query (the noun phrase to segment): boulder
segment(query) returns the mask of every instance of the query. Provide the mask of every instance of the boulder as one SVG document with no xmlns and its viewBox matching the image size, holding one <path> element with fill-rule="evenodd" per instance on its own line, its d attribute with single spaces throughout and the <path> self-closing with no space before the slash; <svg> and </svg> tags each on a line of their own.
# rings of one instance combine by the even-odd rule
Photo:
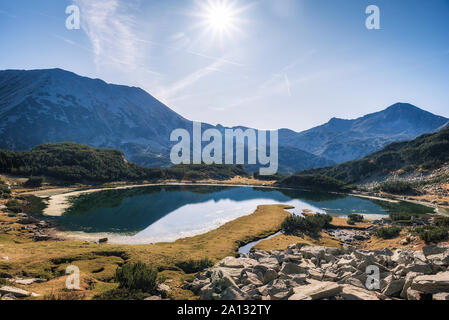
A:
<svg viewBox="0 0 449 320">
<path fill-rule="evenodd" d="M 417 300 L 421 300 L 421 295 L 422 293 L 418 291 L 414 290 L 413 289 L 409 287 L 407 290 L 407 300 L 412 300 L 416 301 Z"/>
<path fill-rule="evenodd" d="M 432 256 L 430 255 L 440 254 L 449 251 L 449 247 L 441 245 L 428 245 L 423 247 L 422 251 L 425 257 Z"/>
<path fill-rule="evenodd" d="M 157 290 L 158 292 L 163 294 L 164 295 L 168 294 L 169 291 L 171 291 L 171 289 L 168 285 L 164 284 L 159 284 L 157 288 Z"/>
<path fill-rule="evenodd" d="M 10 301 L 17 300 L 17 298 L 12 294 L 6 294 L 0 298 L 2 299 L 0 300 L 6 301 Z"/>
<path fill-rule="evenodd" d="M 289 275 L 292 274 L 299 274 L 307 272 L 307 268 L 304 268 L 304 267 L 294 263 L 286 262 L 288 263 L 283 263 L 280 271 L 281 273 Z"/>
<path fill-rule="evenodd" d="M 449 271 L 441 272 L 435 275 L 424 275 L 416 277 L 413 281 L 411 285 L 411 289 L 423 292 L 423 293 L 432 294 L 442 292 L 449 292 Z"/>
<path fill-rule="evenodd" d="M 0 294 L 4 294 L 5 295 L 9 294 L 14 295 L 14 296 L 19 298 L 22 297 L 27 297 L 31 295 L 30 292 L 27 291 L 19 288 L 8 286 L 4 286 L 0 287 Z"/>
<path fill-rule="evenodd" d="M 449 299 L 449 292 L 440 292 L 442 293 L 437 293 L 432 295 L 432 300 L 437 300 L 448 301 Z"/>
<path fill-rule="evenodd" d="M 341 297 L 345 300 L 379 300 L 379 299 L 375 293 L 362 288 L 351 285 L 345 284 L 343 287 L 341 294 L 340 292 Z"/>
<path fill-rule="evenodd" d="M 414 279 L 419 275 L 422 275 L 420 274 L 415 272 L 411 272 L 407 274 L 404 281 L 404 285 L 402 290 L 400 296 L 402 299 L 407 299 L 407 291 L 410 287 Z"/>
<path fill-rule="evenodd" d="M 221 300 L 231 301 L 238 300 L 245 300 L 244 295 L 245 295 L 243 291 L 238 288 L 238 287 L 233 286 L 231 287 L 226 288 L 221 297 Z"/>
<path fill-rule="evenodd" d="M 30 279 L 18 279 L 14 280 L 14 283 L 22 285 L 30 285 L 36 282 L 40 282 L 41 281 L 40 279 L 32 278 Z"/>
<path fill-rule="evenodd" d="M 263 276 L 263 284 L 266 284 L 278 278 L 278 273 L 273 269 L 268 269 Z"/>
<path fill-rule="evenodd" d="M 156 301 L 161 300 L 163 299 L 159 296 L 150 296 L 150 297 L 143 299 L 145 300 L 152 301 Z"/>
<path fill-rule="evenodd" d="M 382 291 L 383 294 L 389 297 L 392 297 L 399 296 L 402 291 L 403 287 L 404 287 L 405 279 L 401 278 L 402 279 L 392 279 L 388 282 L 386 286 Z"/>
<path fill-rule="evenodd" d="M 259 263 L 256 260 L 248 258 L 244 258 L 226 257 L 218 263 L 219 266 L 229 268 L 239 268 L 241 269 L 253 266 Z"/>
<path fill-rule="evenodd" d="M 326 282 L 314 281 L 313 283 L 308 285 L 296 287 L 293 289 L 294 293 L 288 300 L 310 300 L 316 300 L 328 298 L 333 297 L 339 294 L 342 290 L 342 286 L 334 282 Z"/>
</svg>

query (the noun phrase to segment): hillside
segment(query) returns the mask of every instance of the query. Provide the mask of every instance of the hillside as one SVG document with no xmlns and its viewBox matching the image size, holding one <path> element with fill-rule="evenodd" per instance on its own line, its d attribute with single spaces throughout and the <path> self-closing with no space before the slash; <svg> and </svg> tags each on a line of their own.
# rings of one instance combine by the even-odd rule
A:
<svg viewBox="0 0 449 320">
<path fill-rule="evenodd" d="M 43 176 L 66 182 L 75 183 L 89 182 L 98 183 L 116 181 L 156 181 L 162 179 L 190 180 L 205 179 L 225 180 L 237 176 L 248 176 L 243 167 L 235 166 L 216 165 L 210 166 L 203 165 L 191 166 L 175 166 L 167 169 L 147 168 L 127 161 L 124 154 L 120 151 L 111 149 L 97 149 L 89 146 L 72 143 L 56 143 L 54 144 L 45 144 L 34 148 L 30 151 L 13 152 L 0 149 L 0 173 L 24 176 Z"/>
<path fill-rule="evenodd" d="M 322 168 L 303 171 L 301 174 L 319 174 L 334 178 L 347 183 L 361 183 L 363 180 L 376 178 L 380 179 L 393 173 L 398 172 L 405 173 L 415 171 L 423 171 L 436 169 L 449 162 L 449 127 L 436 133 L 423 135 L 411 141 L 395 143 L 389 145 L 380 151 L 371 154 L 359 160 L 350 161 L 336 166 Z"/>
<path fill-rule="evenodd" d="M 449 119 L 434 115 L 415 106 L 403 103 L 397 103 L 382 111 L 367 115 L 354 120 L 349 120 L 334 118 L 325 124 L 300 133 L 284 130 L 280 134 L 280 145 L 285 145 L 308 151 L 314 154 L 334 161 L 338 163 L 361 158 L 380 149 L 393 142 L 411 140 L 422 134 L 435 132 L 448 124 Z"/>
</svg>

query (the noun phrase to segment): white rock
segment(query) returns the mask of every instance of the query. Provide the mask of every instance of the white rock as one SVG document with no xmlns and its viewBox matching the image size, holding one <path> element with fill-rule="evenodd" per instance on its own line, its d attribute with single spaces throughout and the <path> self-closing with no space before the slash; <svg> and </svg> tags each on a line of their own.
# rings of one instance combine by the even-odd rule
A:
<svg viewBox="0 0 449 320">
<path fill-rule="evenodd" d="M 432 299 L 435 300 L 439 300 L 448 301 L 449 299 L 449 292 L 443 292 L 439 293 L 433 294 Z"/>
<path fill-rule="evenodd" d="M 343 285 L 343 289 L 341 294 L 340 294 L 344 300 L 379 300 L 379 299 L 375 293 L 362 288 L 351 285 Z"/>
<path fill-rule="evenodd" d="M 338 295 L 342 290 L 342 286 L 334 282 L 323 282 L 317 281 L 309 285 L 297 287 L 293 289 L 295 293 L 288 300 L 309 300 L 308 297 L 312 300 L 324 299 Z"/>
<path fill-rule="evenodd" d="M 8 286 L 4 286 L 0 288 L 0 293 L 5 295 L 10 294 L 14 295 L 16 297 L 26 297 L 30 296 L 30 292 L 27 291 L 19 288 Z"/>
<path fill-rule="evenodd" d="M 416 277 L 412 283 L 411 289 L 423 292 L 424 293 L 429 293 L 449 292 L 449 271 L 441 272 L 435 275 L 425 275 Z"/>
</svg>

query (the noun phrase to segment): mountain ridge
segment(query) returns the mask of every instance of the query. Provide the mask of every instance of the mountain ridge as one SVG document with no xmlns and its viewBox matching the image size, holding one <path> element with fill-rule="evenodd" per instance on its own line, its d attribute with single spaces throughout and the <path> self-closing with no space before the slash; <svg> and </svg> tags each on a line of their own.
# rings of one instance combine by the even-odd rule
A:
<svg viewBox="0 0 449 320">
<path fill-rule="evenodd" d="M 166 167 L 170 165 L 169 154 L 172 143 L 168 140 L 173 129 L 181 128 L 192 132 L 192 122 L 172 110 L 141 88 L 110 84 L 100 79 L 93 79 L 81 76 L 67 70 L 56 68 L 36 70 L 10 70 L 0 71 L 0 148 L 15 150 L 28 150 L 35 146 L 49 142 L 62 142 L 71 141 L 100 148 L 113 148 L 122 150 L 130 160 L 146 166 Z M 286 173 L 339 163 L 349 160 L 360 158 L 383 147 L 392 142 L 412 139 L 421 134 L 435 131 L 449 123 L 449 119 L 434 115 L 409 104 L 399 103 L 384 110 L 351 120 L 333 118 L 327 123 L 301 132 L 285 129 L 279 130 L 280 164 L 281 170 Z M 222 131 L 227 127 L 204 124 L 205 129 L 216 128 Z M 232 127 L 246 129 L 244 126 Z"/>
</svg>

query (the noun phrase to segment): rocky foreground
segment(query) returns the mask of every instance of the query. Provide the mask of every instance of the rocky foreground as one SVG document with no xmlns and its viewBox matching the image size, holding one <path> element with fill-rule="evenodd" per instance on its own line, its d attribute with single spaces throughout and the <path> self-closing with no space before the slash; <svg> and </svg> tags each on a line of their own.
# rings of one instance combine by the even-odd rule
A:
<svg viewBox="0 0 449 320">
<path fill-rule="evenodd" d="M 205 272 L 198 273 L 194 281 L 184 286 L 197 294 L 204 300 L 342 300 L 449 300 L 449 247 L 432 245 L 426 246 L 420 251 L 413 251 L 406 249 L 371 251 L 352 248 L 340 249 L 312 246 L 291 245 L 287 250 L 270 252 L 256 251 L 238 258 L 227 257 Z"/>
</svg>

